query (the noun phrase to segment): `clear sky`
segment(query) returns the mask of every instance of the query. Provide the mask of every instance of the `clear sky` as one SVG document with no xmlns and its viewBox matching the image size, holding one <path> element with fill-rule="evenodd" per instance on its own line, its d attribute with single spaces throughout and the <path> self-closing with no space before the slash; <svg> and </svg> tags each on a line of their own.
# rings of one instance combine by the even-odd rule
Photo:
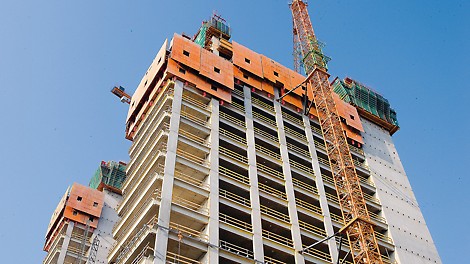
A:
<svg viewBox="0 0 470 264">
<path fill-rule="evenodd" d="M 122 0 L 40 1 L 2 0 L 0 10 L 0 87 L 1 103 L 0 156 L 2 189 L 0 193 L 0 263 L 41 263 L 45 254 L 42 250 L 46 229 L 51 215 L 68 185 L 74 182 L 87 184 L 101 160 L 128 160 L 127 150 L 131 144 L 124 139 L 124 124 L 128 108 L 108 91 L 115 85 L 122 85 L 132 94 L 163 41 L 175 32 L 194 35 L 203 20 L 216 10 L 228 20 L 232 28 L 234 40 L 285 65 L 292 67 L 291 15 L 286 0 L 190 1 L 126 1 Z M 329 66 L 332 77 L 350 76 L 377 90 L 389 100 L 397 112 L 401 128 L 393 137 L 418 201 L 441 257 L 444 263 L 467 263 L 469 250 L 468 225 L 470 217 L 469 178 L 469 117 L 470 2 L 463 0 L 414 0 L 379 1 L 369 0 L 310 0 L 309 12 L 318 38 L 327 44 L 325 51 L 332 59 Z"/>
</svg>

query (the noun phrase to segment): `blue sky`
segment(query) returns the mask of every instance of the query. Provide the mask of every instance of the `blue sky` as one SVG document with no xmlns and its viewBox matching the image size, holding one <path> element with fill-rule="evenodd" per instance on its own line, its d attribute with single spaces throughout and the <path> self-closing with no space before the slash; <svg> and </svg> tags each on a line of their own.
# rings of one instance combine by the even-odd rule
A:
<svg viewBox="0 0 470 264">
<path fill-rule="evenodd" d="M 285 65 L 292 67 L 291 15 L 286 0 L 232 1 L 108 1 L 23 1 L 3 0 L 0 10 L 0 94 L 2 98 L 2 124 L 0 132 L 0 155 L 2 190 L 0 194 L 0 255 L 3 263 L 16 263 L 19 256 L 23 263 L 40 263 L 45 255 L 42 251 L 44 236 L 51 214 L 68 185 L 74 182 L 87 184 L 101 160 L 128 160 L 127 150 L 131 144 L 124 139 L 124 125 L 127 108 L 108 92 L 113 85 L 121 85 L 133 92 L 165 38 L 170 38 L 174 32 L 194 34 L 203 20 L 216 10 L 228 20 L 232 28 L 234 40 Z M 444 263 L 465 263 L 470 241 L 465 235 L 470 215 L 470 200 L 467 193 L 470 182 L 467 165 L 470 160 L 468 135 L 470 131 L 468 104 L 469 97 L 470 23 L 468 16 L 470 2 L 462 0 L 432 1 L 315 0 L 310 2 L 309 10 L 318 38 L 327 44 L 325 51 L 332 59 L 329 67 L 331 76 L 355 78 L 383 94 L 397 111 L 401 129 L 393 136 L 396 146 L 441 257 Z"/>
</svg>

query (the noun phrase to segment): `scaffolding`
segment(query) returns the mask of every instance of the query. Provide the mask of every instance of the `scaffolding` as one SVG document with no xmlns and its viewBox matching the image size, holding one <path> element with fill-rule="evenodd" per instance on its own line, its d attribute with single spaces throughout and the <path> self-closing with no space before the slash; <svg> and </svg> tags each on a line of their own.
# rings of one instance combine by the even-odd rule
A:
<svg viewBox="0 0 470 264">
<path fill-rule="evenodd" d="M 89 186 L 94 189 L 97 189 L 100 184 L 101 183 L 121 189 L 122 184 L 126 178 L 126 168 L 127 164 L 123 162 L 107 161 L 109 162 L 102 161 L 99 167 L 90 181 Z"/>
</svg>

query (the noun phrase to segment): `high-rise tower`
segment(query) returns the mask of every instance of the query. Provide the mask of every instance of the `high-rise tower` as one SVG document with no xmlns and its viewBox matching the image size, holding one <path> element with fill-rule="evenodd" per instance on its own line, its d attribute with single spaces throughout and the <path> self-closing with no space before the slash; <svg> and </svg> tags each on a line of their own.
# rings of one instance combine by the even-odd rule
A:
<svg viewBox="0 0 470 264">
<path fill-rule="evenodd" d="M 317 108 L 312 107 L 305 116 L 303 109 L 306 89 L 298 89 L 279 100 L 285 93 L 304 81 L 305 77 L 258 53 L 230 39 L 230 29 L 220 17 L 212 17 L 193 39 L 176 34 L 170 42 L 165 41 L 132 97 L 126 124 L 126 138 L 133 141 L 127 171 L 128 178 L 123 184 L 124 198 L 118 209 L 121 220 L 114 226 L 113 235 L 116 241 L 108 257 L 109 263 L 317 263 L 337 263 L 338 258 L 349 264 L 353 261 L 346 241 L 339 249 L 339 241 L 333 238 L 305 250 L 306 247 L 334 234 L 344 226 L 341 208 L 328 156 L 327 146 L 319 121 Z M 342 81 L 337 78 L 331 85 L 342 96 L 332 95 L 351 155 L 381 258 L 386 263 L 441 263 L 390 136 L 398 129 L 395 113 L 378 94 L 354 80 L 348 78 Z"/>
</svg>

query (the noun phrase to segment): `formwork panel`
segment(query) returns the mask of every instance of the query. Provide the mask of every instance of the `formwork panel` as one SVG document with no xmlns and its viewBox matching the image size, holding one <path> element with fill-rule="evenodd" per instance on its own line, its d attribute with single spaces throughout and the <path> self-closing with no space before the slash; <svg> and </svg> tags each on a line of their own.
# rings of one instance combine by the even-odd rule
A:
<svg viewBox="0 0 470 264">
<path fill-rule="evenodd" d="M 200 74 L 212 80 L 217 82 L 230 89 L 234 90 L 233 67 L 232 63 L 225 59 L 209 51 L 202 49 L 201 52 L 201 59 Z"/>
<path fill-rule="evenodd" d="M 170 75 L 175 76 L 195 86 L 196 88 L 214 96 L 224 101 L 231 102 L 231 95 L 230 91 L 226 88 L 220 87 L 215 87 L 200 77 L 199 75 L 195 74 L 188 70 L 184 70 L 183 68 L 179 66 L 177 62 L 172 59 L 168 59 L 168 64 L 166 72 Z"/>
<path fill-rule="evenodd" d="M 146 73 L 142 79 L 138 87 L 132 96 L 128 114 L 126 121 L 126 123 L 134 113 L 142 98 L 146 92 L 151 83 L 155 81 L 155 77 L 165 63 L 165 59 L 168 41 L 167 39 L 166 39 L 153 61 Z"/>
<path fill-rule="evenodd" d="M 234 41 L 232 41 L 233 55 L 232 59 L 234 64 L 263 79 L 263 72 L 261 59 L 261 55 L 245 47 Z"/>
<path fill-rule="evenodd" d="M 175 33 L 171 45 L 171 54 L 170 58 L 171 58 L 197 71 L 201 70 L 200 69 L 201 63 L 201 47 L 193 42 Z"/>
<path fill-rule="evenodd" d="M 233 70 L 234 78 L 239 80 L 247 84 L 252 87 L 253 87 L 259 90 L 262 90 L 262 82 L 257 77 L 253 77 L 255 76 L 244 72 L 243 70 L 238 68 L 238 66 L 234 65 L 233 66 Z"/>
<path fill-rule="evenodd" d="M 333 95 L 338 110 L 338 114 L 346 120 L 346 124 L 362 132 L 364 131 L 359 115 L 355 107 L 341 100 L 339 96 L 335 93 Z"/>
</svg>

